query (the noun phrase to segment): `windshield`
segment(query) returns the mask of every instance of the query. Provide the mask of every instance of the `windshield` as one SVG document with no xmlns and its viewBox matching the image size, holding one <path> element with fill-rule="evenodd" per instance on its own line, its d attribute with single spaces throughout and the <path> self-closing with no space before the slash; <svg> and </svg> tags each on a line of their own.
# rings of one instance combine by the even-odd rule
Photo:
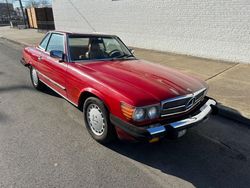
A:
<svg viewBox="0 0 250 188">
<path fill-rule="evenodd" d="M 89 36 L 91 37 L 73 35 L 68 37 L 68 41 L 70 57 L 72 61 L 90 60 L 107 59 L 124 59 L 135 58 L 125 45 L 116 37 L 111 37 Z"/>
</svg>

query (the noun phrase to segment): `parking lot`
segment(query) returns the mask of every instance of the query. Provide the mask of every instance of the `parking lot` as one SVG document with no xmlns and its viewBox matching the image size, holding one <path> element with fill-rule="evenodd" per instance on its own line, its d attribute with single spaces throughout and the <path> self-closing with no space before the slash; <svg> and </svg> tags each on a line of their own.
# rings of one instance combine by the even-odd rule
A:
<svg viewBox="0 0 250 188">
<path fill-rule="evenodd" d="M 119 142 L 104 146 L 99 144 L 92 139 L 85 128 L 83 122 L 82 113 L 76 108 L 49 89 L 39 92 L 32 88 L 29 75 L 29 70 L 19 63 L 22 48 L 20 46 L 1 39 L 0 44 L 0 170 L 0 187 L 250 187 L 250 146 L 250 132 L 249 127 L 215 116 L 201 125 L 190 130 L 186 136 L 178 140 L 164 140 L 155 144 L 139 143 L 135 144 Z"/>
</svg>

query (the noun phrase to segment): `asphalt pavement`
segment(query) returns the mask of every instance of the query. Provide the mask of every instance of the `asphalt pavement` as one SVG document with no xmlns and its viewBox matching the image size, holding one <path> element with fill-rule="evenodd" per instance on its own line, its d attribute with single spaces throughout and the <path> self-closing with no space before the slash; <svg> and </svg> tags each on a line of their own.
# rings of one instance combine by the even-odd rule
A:
<svg viewBox="0 0 250 188">
<path fill-rule="evenodd" d="M 188 134 L 179 140 L 164 140 L 155 144 L 138 143 L 136 144 L 117 142 L 105 146 L 96 142 L 91 138 L 83 124 L 82 112 L 63 99 L 52 91 L 48 89 L 43 92 L 36 91 L 30 83 L 29 70 L 20 64 L 21 46 L 0 39 L 0 187 L 122 187 L 246 187 L 250 187 L 250 128 L 215 115 L 209 120 L 201 125 L 189 130 Z"/>
</svg>

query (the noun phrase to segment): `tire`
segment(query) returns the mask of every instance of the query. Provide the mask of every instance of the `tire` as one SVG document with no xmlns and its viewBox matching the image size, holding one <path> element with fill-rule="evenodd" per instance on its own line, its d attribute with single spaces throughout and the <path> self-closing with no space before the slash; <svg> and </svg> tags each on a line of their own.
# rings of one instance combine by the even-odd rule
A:
<svg viewBox="0 0 250 188">
<path fill-rule="evenodd" d="M 116 133 L 114 127 L 110 122 L 109 117 L 109 113 L 103 102 L 99 99 L 95 97 L 88 97 L 84 103 L 83 107 L 84 121 L 87 129 L 91 136 L 97 141 L 103 144 L 108 143 L 112 141 L 116 138 Z"/>
<path fill-rule="evenodd" d="M 37 72 L 35 68 L 31 66 L 30 69 L 30 76 L 33 87 L 37 89 L 38 90 L 43 90 L 44 88 L 44 84 L 40 81 L 38 76 L 37 73 Z"/>
</svg>

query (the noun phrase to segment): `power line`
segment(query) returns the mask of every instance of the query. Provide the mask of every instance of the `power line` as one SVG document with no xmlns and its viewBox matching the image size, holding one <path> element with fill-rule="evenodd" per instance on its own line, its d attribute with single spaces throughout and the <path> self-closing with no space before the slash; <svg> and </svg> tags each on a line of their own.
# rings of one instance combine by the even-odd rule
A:
<svg viewBox="0 0 250 188">
<path fill-rule="evenodd" d="M 73 3 L 71 0 L 68 0 L 71 5 L 78 13 L 85 21 L 94 32 L 96 32 L 95 28 L 93 27 L 87 19 L 79 10 Z"/>
</svg>

